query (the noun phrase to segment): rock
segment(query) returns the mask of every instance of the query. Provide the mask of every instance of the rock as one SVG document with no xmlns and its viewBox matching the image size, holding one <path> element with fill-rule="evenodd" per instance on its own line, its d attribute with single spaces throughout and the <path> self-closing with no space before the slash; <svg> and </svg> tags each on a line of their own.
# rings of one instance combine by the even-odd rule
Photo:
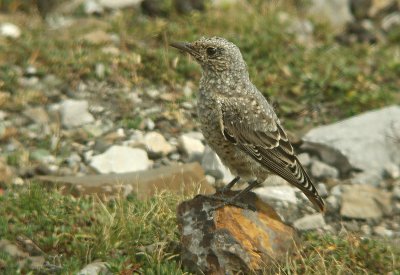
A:
<svg viewBox="0 0 400 275">
<path fill-rule="evenodd" d="M 11 23 L 6 22 L 1 24 L 0 25 L 0 36 L 2 36 L 15 39 L 20 37 L 21 35 L 21 31 L 19 27 Z"/>
<path fill-rule="evenodd" d="M 318 214 L 308 215 L 303 217 L 293 222 L 293 224 L 295 228 L 303 231 L 307 230 L 311 230 L 321 228 L 325 226 L 326 225 L 325 222 L 323 215 L 320 213 L 316 213 Z"/>
<path fill-rule="evenodd" d="M 7 240 L 0 240 L 0 252 L 3 252 L 9 255 L 14 258 L 21 259 L 28 257 L 30 255 L 27 253 L 22 251 L 19 247 Z"/>
<path fill-rule="evenodd" d="M 107 263 L 105 262 L 92 262 L 86 266 L 76 274 L 81 275 L 103 275 L 112 274 L 107 267 Z"/>
<path fill-rule="evenodd" d="M 38 124 L 45 124 L 49 123 L 49 117 L 47 113 L 43 107 L 34 107 L 25 110 L 24 113 L 25 116 L 30 119 L 34 122 Z"/>
<path fill-rule="evenodd" d="M 180 195 L 191 195 L 198 192 L 208 194 L 213 193 L 215 190 L 207 182 L 205 178 L 204 169 L 196 162 L 182 165 L 172 165 L 149 170 L 117 174 L 95 175 L 83 176 L 79 177 L 73 176 L 60 177 L 50 176 L 46 176 L 38 177 L 41 182 L 50 183 L 67 187 L 62 189 L 66 192 L 71 192 L 73 195 L 78 196 L 89 194 L 104 194 L 108 196 L 118 195 L 122 192 L 125 196 L 133 192 L 138 199 L 148 199 L 165 190 L 168 192 Z"/>
<path fill-rule="evenodd" d="M 91 161 L 90 166 L 95 169 L 100 173 L 104 174 L 111 173 L 122 173 L 138 171 L 143 170 L 150 168 L 151 164 L 147 156 L 146 151 L 137 148 L 133 148 L 122 146 L 114 145 L 105 152 L 99 155 L 93 156 Z"/>
<path fill-rule="evenodd" d="M 384 166 L 384 173 L 388 178 L 392 179 L 396 179 L 400 177 L 400 170 L 399 166 L 396 165 L 392 163 L 389 163 Z"/>
<path fill-rule="evenodd" d="M 297 157 L 301 164 L 306 167 L 307 165 L 308 167 L 311 163 L 311 159 L 309 154 L 307 153 L 302 153 L 298 155 L 297 156 Z"/>
<path fill-rule="evenodd" d="M 330 125 L 318 127 L 305 134 L 304 141 L 319 144 L 336 150 L 346 157 L 353 168 L 364 171 L 364 183 L 368 183 L 378 185 L 383 175 L 385 165 L 392 162 L 396 165 L 400 165 L 400 148 L 393 137 L 400 136 L 400 106 L 393 106 L 365 113 L 359 115 Z M 322 158 L 322 161 L 328 163 Z"/>
<path fill-rule="evenodd" d="M 347 185 L 343 187 L 342 202 L 342 206 L 340 212 L 341 215 L 348 218 L 363 219 L 379 219 L 383 217 L 383 215 L 389 215 L 392 210 L 391 199 L 391 195 L 390 193 L 371 186 L 365 185 Z"/>
<path fill-rule="evenodd" d="M 360 227 L 362 233 L 366 235 L 371 235 L 372 232 L 371 227 L 367 224 L 365 224 Z"/>
<path fill-rule="evenodd" d="M 11 183 L 13 179 L 14 176 L 13 171 L 11 167 L 7 165 L 7 163 L 4 159 L 0 157 L 0 186 L 2 182 L 3 183 Z"/>
<path fill-rule="evenodd" d="M 157 132 L 149 132 L 144 135 L 143 141 L 146 149 L 150 157 L 154 157 L 156 158 L 158 157 L 167 155 L 175 150 L 175 148 L 165 140 L 164 136 Z"/>
<path fill-rule="evenodd" d="M 397 186 L 393 188 L 392 195 L 394 199 L 400 200 L 400 186 Z M 0 170 L 1 172 L 1 167 Z"/>
<path fill-rule="evenodd" d="M 198 196 L 191 200 L 183 202 L 178 206 L 177 213 L 178 225 L 181 237 L 181 254 L 182 264 L 190 271 L 203 274 L 242 274 L 259 273 L 271 266 L 275 266 L 277 262 L 286 260 L 286 254 L 295 249 L 295 241 L 297 237 L 294 229 L 284 224 L 274 210 L 256 197 L 254 193 L 249 193 L 241 201 L 250 204 L 256 208 L 255 212 L 231 206 L 226 206 L 215 211 L 210 211 L 212 207 L 220 203 L 202 196 Z M 228 193 L 232 196 L 238 192 L 232 192 Z"/>
<path fill-rule="evenodd" d="M 143 0 L 98 0 L 98 2 L 102 7 L 112 9 L 120 9 L 128 7 L 138 6 Z"/>
<path fill-rule="evenodd" d="M 333 195 L 329 195 L 331 196 L 328 196 L 325 200 L 328 206 L 328 210 L 329 209 L 333 211 L 335 211 L 339 209 L 339 203 L 337 197 Z"/>
<path fill-rule="evenodd" d="M 384 31 L 389 32 L 393 30 L 398 29 L 400 26 L 400 12 L 394 12 L 396 13 L 392 13 L 386 16 L 382 19 L 381 26 Z"/>
<path fill-rule="evenodd" d="M 398 5 L 397 0 L 372 0 L 372 4 L 368 12 L 370 17 L 375 17 L 385 13 Z"/>
<path fill-rule="evenodd" d="M 311 174 L 316 178 L 320 179 L 337 178 L 339 174 L 338 170 L 334 167 L 330 166 L 329 165 L 317 160 L 313 160 L 312 162 L 311 169 Z"/>
<path fill-rule="evenodd" d="M 82 36 L 81 39 L 89 43 L 96 45 L 113 43 L 114 42 L 113 37 L 109 34 L 102 30 L 97 30 L 88 33 Z"/>
<path fill-rule="evenodd" d="M 376 226 L 373 228 L 373 232 L 378 236 L 383 237 L 387 237 L 389 238 L 393 236 L 393 231 L 388 229 L 383 226 Z"/>
<path fill-rule="evenodd" d="M 97 63 L 95 67 L 95 72 L 96 76 L 100 79 L 103 79 L 105 77 L 106 73 L 106 68 L 104 64 L 102 63 Z"/>
<path fill-rule="evenodd" d="M 264 186 L 266 187 L 261 187 L 254 190 L 254 191 L 258 196 L 261 199 L 265 202 L 269 200 L 275 200 L 286 201 L 293 204 L 297 204 L 297 198 L 295 193 L 296 189 L 290 186 Z"/>
<path fill-rule="evenodd" d="M 349 0 L 332 0 L 328 1 L 322 0 L 311 0 L 309 4 L 308 13 L 310 15 L 316 19 L 321 21 L 330 23 L 336 33 L 341 32 L 347 23 L 354 21 L 352 14 L 350 12 Z"/>
<path fill-rule="evenodd" d="M 179 137 L 178 141 L 180 150 L 187 156 L 190 161 L 198 160 L 200 161 L 202 157 L 205 150 L 205 147 L 201 141 L 185 134 L 184 134 Z"/>
<path fill-rule="evenodd" d="M 318 183 L 316 187 L 318 192 L 321 197 L 323 197 L 323 198 L 328 196 L 329 195 L 326 185 L 323 183 Z"/>
<path fill-rule="evenodd" d="M 224 166 L 222 162 L 216 153 L 208 146 L 206 146 L 201 162 L 201 164 L 204 169 L 206 173 L 212 176 L 217 180 L 221 180 L 225 183 L 227 183 L 231 181 L 235 176 L 230 172 L 228 168 Z"/>
<path fill-rule="evenodd" d="M 94 120 L 93 116 L 88 112 L 88 102 L 84 100 L 73 100 L 69 99 L 62 102 L 60 108 L 62 123 L 65 127 L 70 128 L 84 125 L 93 122 Z"/>
<path fill-rule="evenodd" d="M 104 12 L 104 8 L 97 2 L 99 1 L 93 0 L 86 0 L 83 4 L 83 9 L 85 13 L 86 14 L 90 15 L 95 14 L 101 14 Z"/>
</svg>

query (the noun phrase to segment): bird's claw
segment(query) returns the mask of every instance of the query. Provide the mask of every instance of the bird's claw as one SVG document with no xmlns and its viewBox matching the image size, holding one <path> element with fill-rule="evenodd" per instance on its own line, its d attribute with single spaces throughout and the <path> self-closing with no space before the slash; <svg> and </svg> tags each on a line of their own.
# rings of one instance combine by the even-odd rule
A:
<svg viewBox="0 0 400 275">
<path fill-rule="evenodd" d="M 215 211 L 228 205 L 233 206 L 247 210 L 256 211 L 256 208 L 252 205 L 240 202 L 236 200 L 234 199 L 236 198 L 228 198 L 221 196 L 213 195 L 206 196 L 206 197 L 213 200 L 214 200 L 222 202 L 212 207 L 208 210 L 210 212 Z"/>
</svg>

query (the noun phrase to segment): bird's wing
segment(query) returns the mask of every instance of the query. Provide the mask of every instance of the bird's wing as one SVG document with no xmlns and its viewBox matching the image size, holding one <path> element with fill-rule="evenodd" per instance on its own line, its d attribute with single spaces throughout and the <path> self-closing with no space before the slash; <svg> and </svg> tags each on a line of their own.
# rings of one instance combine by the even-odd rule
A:
<svg viewBox="0 0 400 275">
<path fill-rule="evenodd" d="M 232 98 L 228 98 L 220 102 L 222 115 L 221 120 L 221 127 L 224 137 L 244 151 L 254 159 L 269 170 L 280 176 L 298 188 L 322 211 L 324 211 L 324 203 L 313 184 L 310 178 L 295 155 L 292 147 L 285 132 L 273 111 L 263 97 L 256 100 L 249 100 L 246 102 L 236 100 Z"/>
</svg>

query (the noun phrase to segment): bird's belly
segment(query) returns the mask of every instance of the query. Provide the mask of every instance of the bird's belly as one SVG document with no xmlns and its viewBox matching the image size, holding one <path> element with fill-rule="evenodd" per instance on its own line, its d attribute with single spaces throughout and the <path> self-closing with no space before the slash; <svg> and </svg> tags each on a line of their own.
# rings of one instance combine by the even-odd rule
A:
<svg viewBox="0 0 400 275">
<path fill-rule="evenodd" d="M 268 174 L 268 171 L 246 153 L 239 149 L 237 146 L 226 140 L 222 134 L 221 127 L 217 119 L 212 119 L 210 116 L 206 118 L 199 114 L 200 119 L 202 120 L 201 127 L 204 137 L 209 146 L 216 152 L 225 166 L 227 166 L 234 175 L 239 176 L 245 180 L 250 180 L 257 179 L 260 181 L 264 181 Z"/>
</svg>

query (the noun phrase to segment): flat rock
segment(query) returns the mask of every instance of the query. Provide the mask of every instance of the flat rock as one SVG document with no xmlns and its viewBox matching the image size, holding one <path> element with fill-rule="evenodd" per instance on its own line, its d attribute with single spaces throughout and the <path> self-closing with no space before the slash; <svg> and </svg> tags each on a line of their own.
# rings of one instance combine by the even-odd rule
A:
<svg viewBox="0 0 400 275">
<path fill-rule="evenodd" d="M 168 143 L 164 137 L 164 136 L 157 132 L 149 132 L 144 135 L 143 141 L 147 151 L 148 152 L 150 156 L 157 157 L 164 156 L 174 151 L 175 148 L 170 144 Z"/>
<path fill-rule="evenodd" d="M 90 123 L 94 121 L 94 117 L 88 112 L 88 102 L 84 100 L 75 100 L 69 99 L 61 102 L 60 108 L 62 123 L 64 126 L 70 128 L 84 125 Z"/>
<path fill-rule="evenodd" d="M 59 177 L 53 176 L 46 176 L 38 177 L 42 182 L 51 183 L 61 186 L 65 186 L 64 192 L 69 192 L 76 196 L 91 194 L 103 194 L 109 196 L 117 195 L 122 193 L 126 196 L 133 192 L 139 199 L 147 199 L 164 190 L 180 195 L 186 195 L 196 193 L 203 193 L 208 194 L 214 192 L 214 188 L 210 186 L 205 178 L 204 171 L 200 165 L 196 162 L 182 165 L 174 165 L 143 171 L 117 174 L 91 175 L 78 177 L 74 176 Z"/>
<path fill-rule="evenodd" d="M 184 134 L 179 137 L 178 142 L 180 150 L 188 157 L 190 161 L 198 160 L 200 161 L 203 155 L 205 148 L 205 147 L 202 142 L 198 139 L 191 136 L 191 135 Z"/>
<path fill-rule="evenodd" d="M 316 178 L 320 179 L 337 178 L 339 175 L 339 173 L 337 169 L 323 162 L 317 160 L 313 160 L 312 162 L 311 169 L 311 174 Z"/>
<path fill-rule="evenodd" d="M 206 173 L 212 176 L 217 180 L 221 180 L 225 183 L 229 182 L 235 177 L 230 171 L 222 162 L 216 153 L 208 146 L 206 146 L 203 157 L 202 156 L 201 164 L 203 167 Z"/>
<path fill-rule="evenodd" d="M 15 39 L 20 37 L 21 36 L 21 32 L 20 28 L 16 25 L 11 23 L 6 22 L 0 24 L 0 36 L 2 36 Z"/>
<path fill-rule="evenodd" d="M 342 121 L 329 125 L 318 127 L 313 129 L 304 136 L 305 143 L 317 144 L 331 149 L 338 152 L 347 159 L 350 165 L 354 168 L 364 171 L 364 183 L 377 185 L 383 177 L 385 166 L 391 163 L 400 166 L 400 148 L 393 137 L 400 136 L 400 106 L 391 106 L 385 108 L 364 113 Z M 337 167 L 328 160 L 321 156 L 322 161 Z"/>
<path fill-rule="evenodd" d="M 81 275 L 95 275 L 100 274 L 105 275 L 112 274 L 107 267 L 107 263 L 105 262 L 92 262 L 86 266 L 76 274 Z"/>
<path fill-rule="evenodd" d="M 296 189 L 290 186 L 264 186 L 266 187 L 261 187 L 254 190 L 254 191 L 258 196 L 258 197 L 264 201 L 273 200 L 277 200 L 286 201 L 290 203 L 297 204 L 298 201 L 295 193 Z"/>
<path fill-rule="evenodd" d="M 311 0 L 308 5 L 308 14 L 320 21 L 326 22 L 330 23 L 336 33 L 343 30 L 347 23 L 351 22 L 354 20 L 350 10 L 349 0 L 332 0 L 328 1 L 322 0 Z"/>
<path fill-rule="evenodd" d="M 318 214 L 308 215 L 303 217 L 293 222 L 294 227 L 297 229 L 306 231 L 307 230 L 311 230 L 321 228 L 325 226 L 326 224 L 323 215 L 320 213 L 316 213 Z"/>
<path fill-rule="evenodd" d="M 100 173 L 104 174 L 111 173 L 121 173 L 139 171 L 148 169 L 152 165 L 148 158 L 146 151 L 138 148 L 133 148 L 124 146 L 114 145 L 105 152 L 99 155 L 93 156 L 91 161 L 90 166 L 95 169 Z"/>
<path fill-rule="evenodd" d="M 389 215 L 392 210 L 391 197 L 390 193 L 371 186 L 365 185 L 347 185 L 343 187 L 342 202 L 342 206 L 340 212 L 341 215 L 348 218 L 363 219 L 379 219 L 383 217 L 383 215 Z"/>
<path fill-rule="evenodd" d="M 296 233 L 294 229 L 282 222 L 276 212 L 268 205 L 264 203 L 253 193 L 249 193 L 242 199 L 242 203 L 251 204 L 257 211 L 247 210 L 231 206 L 226 206 L 215 211 L 210 211 L 211 207 L 221 203 L 203 196 L 198 196 L 191 200 L 183 202 L 178 206 L 177 213 L 178 224 L 181 237 L 181 254 L 182 264 L 191 271 L 203 274 L 245 274 L 260 273 L 267 270 L 269 266 L 275 266 L 277 262 L 286 260 L 287 254 L 292 252 L 295 248 Z M 228 196 L 232 196 L 237 193 L 231 191 Z"/>
</svg>

